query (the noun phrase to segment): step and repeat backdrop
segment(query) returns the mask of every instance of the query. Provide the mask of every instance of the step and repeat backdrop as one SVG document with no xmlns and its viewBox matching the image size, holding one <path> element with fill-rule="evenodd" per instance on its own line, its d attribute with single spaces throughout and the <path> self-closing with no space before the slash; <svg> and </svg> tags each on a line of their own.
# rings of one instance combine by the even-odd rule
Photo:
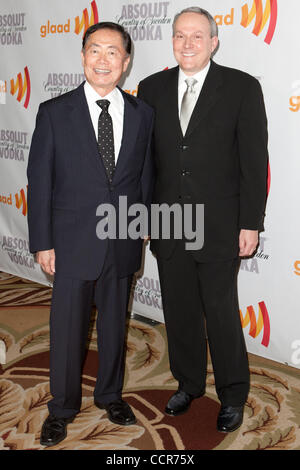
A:
<svg viewBox="0 0 300 470">
<path fill-rule="evenodd" d="M 129 94 L 136 95 L 139 81 L 149 74 L 176 65 L 172 53 L 171 35 L 173 15 L 185 7 L 197 5 L 209 10 L 215 18 L 219 28 L 220 47 L 214 59 L 218 63 L 243 70 L 259 79 L 264 93 L 269 125 L 269 151 L 270 159 L 267 212 L 264 231 L 261 235 L 259 248 L 252 259 L 242 260 L 238 279 L 241 320 L 249 352 L 300 368 L 300 219 L 299 215 L 300 187 L 299 129 L 300 123 L 300 0 L 202 0 L 198 3 L 188 0 L 151 1 L 135 0 L 75 0 L 69 1 L 51 0 L 0 0 L 0 270 L 51 286 L 52 280 L 43 273 L 29 252 L 27 222 L 27 185 L 26 170 L 30 145 L 39 103 L 73 89 L 84 80 L 80 57 L 82 35 L 87 27 L 99 21 L 114 21 L 123 25 L 131 35 L 134 42 L 133 62 L 122 86 Z M 146 247 L 142 271 L 137 278 L 133 296 L 132 311 L 156 321 L 164 321 L 156 260 Z M 254 180 L 250 190 L 255 191 L 257 186 Z"/>
</svg>

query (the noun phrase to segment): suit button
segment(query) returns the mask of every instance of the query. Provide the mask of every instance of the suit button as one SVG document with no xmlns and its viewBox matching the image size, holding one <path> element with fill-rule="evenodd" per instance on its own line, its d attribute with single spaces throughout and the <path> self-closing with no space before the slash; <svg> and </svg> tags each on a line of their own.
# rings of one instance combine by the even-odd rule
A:
<svg viewBox="0 0 300 470">
<path fill-rule="evenodd" d="M 109 189 L 111 192 L 114 191 L 114 187 L 112 186 L 110 186 Z"/>
<path fill-rule="evenodd" d="M 182 170 L 181 175 L 184 176 L 190 176 L 191 173 L 187 170 Z"/>
<path fill-rule="evenodd" d="M 190 147 L 186 145 L 182 145 L 182 150 L 184 151 L 188 149 Z"/>
</svg>

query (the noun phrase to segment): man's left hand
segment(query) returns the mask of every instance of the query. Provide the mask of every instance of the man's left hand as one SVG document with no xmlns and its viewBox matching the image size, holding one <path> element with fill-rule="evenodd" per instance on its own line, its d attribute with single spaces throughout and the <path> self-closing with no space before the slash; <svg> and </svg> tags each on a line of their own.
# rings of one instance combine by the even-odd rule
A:
<svg viewBox="0 0 300 470">
<path fill-rule="evenodd" d="M 246 256 L 251 256 L 255 250 L 258 244 L 258 231 L 256 230 L 251 230 L 241 229 L 239 239 L 239 247 L 240 249 L 239 256 L 243 257 Z"/>
</svg>

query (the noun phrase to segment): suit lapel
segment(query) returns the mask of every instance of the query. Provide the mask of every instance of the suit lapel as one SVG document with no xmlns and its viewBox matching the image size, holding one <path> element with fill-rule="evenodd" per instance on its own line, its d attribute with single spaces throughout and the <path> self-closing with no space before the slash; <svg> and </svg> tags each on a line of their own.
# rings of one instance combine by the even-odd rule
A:
<svg viewBox="0 0 300 470">
<path fill-rule="evenodd" d="M 106 177 L 106 173 L 102 158 L 99 157 L 98 146 L 84 91 L 84 82 L 76 89 L 70 98 L 69 104 L 70 108 L 70 118 L 72 126 L 81 142 L 82 149 L 84 154 L 102 178 Z M 120 89 L 124 100 L 124 110 L 123 131 L 120 151 L 118 157 L 116 167 L 113 178 L 114 182 L 126 164 L 127 158 L 136 141 L 140 124 L 140 115 L 136 112 L 137 103 L 132 97 Z"/>
<path fill-rule="evenodd" d="M 174 130 L 175 135 L 180 135 L 182 138 L 182 132 L 179 119 L 178 106 L 178 81 L 179 67 L 177 66 L 167 72 L 170 74 L 169 78 L 166 83 L 164 90 L 162 90 L 160 103 L 158 103 L 159 114 L 163 116 L 164 121 L 167 122 L 168 127 Z"/>
<path fill-rule="evenodd" d="M 70 98 L 69 104 L 70 108 L 70 119 L 72 127 L 74 130 L 74 143 L 77 137 L 81 143 L 82 153 L 84 157 L 88 158 L 95 170 L 102 178 L 107 176 L 102 159 L 99 156 L 98 146 L 90 114 L 83 87 L 85 83 L 82 83 L 74 92 Z"/>
<path fill-rule="evenodd" d="M 124 108 L 123 131 L 121 144 L 120 151 L 118 157 L 115 171 L 114 176 L 114 180 L 117 180 L 118 177 L 122 172 L 127 163 L 127 158 L 131 151 L 135 145 L 137 138 L 139 130 L 141 118 L 139 113 L 137 111 L 137 102 L 128 94 L 119 88 L 122 94 L 124 101 Z"/>
<path fill-rule="evenodd" d="M 222 75 L 219 66 L 212 61 L 207 75 L 205 80 L 200 94 L 194 109 L 191 117 L 189 123 L 185 136 L 189 135 L 200 125 L 201 121 L 205 118 L 209 111 L 221 95 Z"/>
</svg>

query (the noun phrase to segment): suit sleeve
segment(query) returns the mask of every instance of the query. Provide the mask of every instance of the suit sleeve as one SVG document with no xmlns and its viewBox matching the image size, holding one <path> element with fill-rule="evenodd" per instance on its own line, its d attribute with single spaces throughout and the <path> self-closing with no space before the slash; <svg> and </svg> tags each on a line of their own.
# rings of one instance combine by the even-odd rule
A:
<svg viewBox="0 0 300 470">
<path fill-rule="evenodd" d="M 248 87 L 241 106 L 237 130 L 240 160 L 240 214 L 239 225 L 240 229 L 259 230 L 263 230 L 263 223 L 267 193 L 267 180 L 268 158 L 267 141 L 268 143 L 267 121 L 262 91 L 259 82 L 253 79 Z"/>
<path fill-rule="evenodd" d="M 144 101 L 145 101 L 144 97 L 143 88 L 143 81 L 141 81 L 138 86 L 137 97 L 143 100 Z"/>
<path fill-rule="evenodd" d="M 31 143 L 27 172 L 28 184 L 28 217 L 29 239 L 29 245 L 31 253 L 44 250 L 48 250 L 53 248 L 52 232 L 52 198 L 54 149 L 53 133 L 49 115 L 45 105 L 41 104 L 37 115 L 36 124 Z"/>
<path fill-rule="evenodd" d="M 147 92 L 146 94 L 145 89 L 144 80 L 143 80 L 139 83 L 138 88 L 138 90 L 137 94 L 138 98 L 142 100 L 151 106 L 152 105 L 147 97 Z"/>
<path fill-rule="evenodd" d="M 153 136 L 154 116 L 154 112 L 151 111 L 151 116 L 149 128 L 147 147 L 141 178 L 142 194 L 143 199 L 143 203 L 147 208 L 150 212 L 150 207 L 152 200 L 154 184 L 154 168 L 153 151 L 152 147 L 153 143 Z"/>
</svg>

